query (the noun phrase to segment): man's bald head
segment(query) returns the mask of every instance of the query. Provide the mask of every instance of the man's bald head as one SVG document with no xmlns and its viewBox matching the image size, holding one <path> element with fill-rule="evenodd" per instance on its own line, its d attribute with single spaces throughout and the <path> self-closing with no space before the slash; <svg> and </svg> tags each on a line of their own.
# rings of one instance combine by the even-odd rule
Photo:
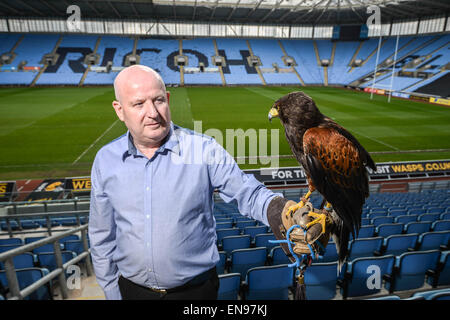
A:
<svg viewBox="0 0 450 320">
<path fill-rule="evenodd" d="M 131 88 L 135 87 L 143 82 L 153 81 L 155 82 L 159 82 L 159 84 L 165 91 L 165 84 L 162 78 L 156 71 L 149 67 L 142 65 L 132 65 L 122 70 L 116 77 L 114 81 L 114 88 L 116 100 L 122 103 L 123 98 Z"/>
</svg>

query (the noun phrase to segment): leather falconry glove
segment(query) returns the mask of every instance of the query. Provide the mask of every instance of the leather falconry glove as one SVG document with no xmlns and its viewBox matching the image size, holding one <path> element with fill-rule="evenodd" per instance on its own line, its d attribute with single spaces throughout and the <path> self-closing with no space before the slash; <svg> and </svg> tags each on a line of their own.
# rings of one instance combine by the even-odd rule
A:
<svg viewBox="0 0 450 320">
<path fill-rule="evenodd" d="M 334 224 L 330 215 L 328 215 L 325 221 L 325 231 L 320 223 L 313 224 L 308 227 L 307 225 L 314 220 L 314 213 L 323 213 L 323 211 L 316 210 L 309 201 L 303 207 L 292 213 L 289 212 L 289 207 L 296 205 L 296 202 L 280 197 L 276 197 L 269 204 L 267 213 L 268 221 L 277 240 L 285 240 L 287 232 L 293 225 L 298 225 L 302 227 L 293 229 L 290 233 L 290 241 L 294 243 L 292 247 L 294 252 L 299 256 L 303 254 L 311 254 L 310 246 L 314 253 L 313 259 L 319 255 L 323 255 L 324 249 L 327 245 L 330 237 L 330 233 Z M 281 247 L 292 262 L 295 262 L 295 259 L 290 252 L 287 244 L 281 243 Z"/>
</svg>

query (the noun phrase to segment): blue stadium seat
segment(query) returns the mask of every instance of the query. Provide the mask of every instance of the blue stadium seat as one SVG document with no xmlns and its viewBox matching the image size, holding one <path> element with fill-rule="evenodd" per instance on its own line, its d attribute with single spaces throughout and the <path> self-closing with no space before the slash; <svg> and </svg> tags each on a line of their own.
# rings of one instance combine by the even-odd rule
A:
<svg viewBox="0 0 450 320">
<path fill-rule="evenodd" d="M 268 256 L 270 260 L 272 265 L 288 264 L 292 263 L 291 262 L 284 252 L 281 246 L 276 246 L 271 249 L 269 254 Z"/>
<path fill-rule="evenodd" d="M 0 245 L 0 253 L 8 251 L 19 247 L 23 245 L 19 244 L 14 244 L 12 245 Z"/>
<path fill-rule="evenodd" d="M 84 250 L 83 244 L 82 240 L 68 240 L 63 243 L 63 250 L 76 252 L 75 253 L 78 255 L 81 254 Z"/>
<path fill-rule="evenodd" d="M 383 237 L 373 237 L 375 238 L 370 238 L 358 239 L 352 240 L 349 245 L 349 255 L 348 260 L 350 261 L 356 258 L 363 257 L 372 257 L 375 251 L 380 251 L 383 240 Z"/>
<path fill-rule="evenodd" d="M 390 293 L 397 291 L 401 291 L 415 289 L 422 287 L 425 281 L 425 275 L 428 270 L 435 270 L 437 265 L 440 254 L 440 250 L 432 250 L 428 251 L 412 252 L 404 253 L 396 258 L 393 276 L 391 281 L 386 281 L 385 286 Z"/>
<path fill-rule="evenodd" d="M 236 221 L 236 228 L 239 228 L 240 232 L 242 233 L 244 229 L 244 228 L 254 226 L 256 226 L 256 220 L 245 221 L 239 220 L 240 221 Z"/>
<path fill-rule="evenodd" d="M 430 222 L 434 222 L 440 219 L 440 214 L 436 213 L 426 213 L 424 214 L 423 214 L 418 217 L 418 221 L 423 222 L 423 221 Z"/>
<path fill-rule="evenodd" d="M 333 262 L 338 260 L 338 255 L 337 251 L 336 244 L 332 242 L 329 242 L 326 247 L 325 250 L 325 252 L 321 260 L 318 261 L 325 263 L 326 262 Z"/>
<path fill-rule="evenodd" d="M 263 266 L 265 265 L 267 255 L 266 252 L 266 248 L 262 247 L 255 247 L 257 248 L 238 249 L 231 251 L 231 262 L 230 273 L 240 273 L 242 281 L 244 279 L 248 270 L 254 267 Z"/>
<path fill-rule="evenodd" d="M 264 234 L 259 234 L 255 236 L 255 243 L 254 241 L 255 247 L 266 247 L 268 252 L 274 247 L 278 245 L 278 244 L 271 243 L 268 241 L 272 240 L 276 240 L 276 239 L 273 233 L 268 233 Z"/>
<path fill-rule="evenodd" d="M 241 277 L 239 273 L 229 273 L 227 274 L 219 274 L 219 280 L 220 284 L 218 294 L 218 300 L 238 300 L 239 290 L 240 289 Z"/>
<path fill-rule="evenodd" d="M 418 215 L 403 215 L 401 216 L 397 216 L 395 219 L 395 223 L 398 223 L 407 224 L 411 222 L 417 222 Z"/>
<path fill-rule="evenodd" d="M 358 238 L 370 238 L 374 236 L 375 230 L 375 226 L 373 225 L 370 225 L 366 226 L 362 226 L 359 231 L 358 236 Z M 352 235 L 350 235 L 351 237 L 352 239 Z"/>
<path fill-rule="evenodd" d="M 222 240 L 224 237 L 231 236 L 239 235 L 240 234 L 240 230 L 237 228 L 229 228 L 225 229 L 218 229 L 216 230 L 217 238 L 217 242 L 220 247 L 222 244 Z"/>
<path fill-rule="evenodd" d="M 378 226 L 382 224 L 394 223 L 394 217 L 386 216 L 383 217 L 380 217 L 374 218 L 371 220 L 371 224 L 377 227 Z"/>
<path fill-rule="evenodd" d="M 23 244 L 23 240 L 19 238 L 6 238 L 4 239 L 0 239 L 0 245 L 21 245 Z"/>
<path fill-rule="evenodd" d="M 441 220 L 450 220 L 450 212 L 448 212 L 441 214 L 440 217 Z"/>
<path fill-rule="evenodd" d="M 35 255 L 26 252 L 22 254 L 18 255 L 13 258 L 13 262 L 15 269 L 19 269 L 30 268 L 35 267 L 36 258 Z M 0 261 L 0 270 L 5 270 L 4 263 Z"/>
<path fill-rule="evenodd" d="M 54 253 L 40 253 L 36 256 L 38 256 L 38 261 L 40 266 L 45 268 L 49 270 L 50 272 L 56 269 L 57 267 L 55 259 Z M 61 252 L 63 264 L 66 263 L 77 256 L 76 255 L 75 253 L 70 251 L 63 251 Z"/>
<path fill-rule="evenodd" d="M 450 220 L 441 220 L 439 221 L 435 221 L 432 225 L 432 227 L 431 227 L 433 231 L 449 231 L 450 229 Z"/>
<path fill-rule="evenodd" d="M 217 222 L 215 227 L 217 230 L 220 229 L 228 229 L 233 227 L 233 221 L 231 220 L 232 221 L 222 222 L 217 221 L 219 222 Z"/>
<path fill-rule="evenodd" d="M 288 300 L 289 287 L 292 287 L 294 283 L 294 268 L 291 268 L 286 265 L 278 265 L 274 266 L 268 266 L 256 267 L 248 270 L 244 285 L 245 300 Z"/>
<path fill-rule="evenodd" d="M 430 274 L 432 275 L 428 278 L 427 282 L 434 287 L 439 286 L 446 285 L 450 285 L 450 251 L 444 251 L 443 253 L 442 251 L 437 267 Z"/>
<path fill-rule="evenodd" d="M 447 208 L 440 207 L 436 207 L 434 208 L 429 208 L 427 209 L 427 213 L 436 214 L 434 213 L 440 214 L 444 213 L 446 209 Z"/>
<path fill-rule="evenodd" d="M 449 244 L 450 238 L 450 231 L 437 231 L 435 232 L 427 232 L 420 235 L 418 240 L 419 244 L 419 250 L 423 251 L 426 250 L 440 249 L 441 246 L 445 247 L 442 249 L 447 249 L 447 245 Z"/>
<path fill-rule="evenodd" d="M 41 253 L 53 253 L 54 251 L 54 247 L 52 243 L 48 244 L 46 244 L 36 248 L 31 251 L 36 254 Z M 60 244 L 61 251 L 64 247 L 63 244 Z"/>
<path fill-rule="evenodd" d="M 395 257 L 391 255 L 385 255 L 387 256 L 358 258 L 348 263 L 344 277 L 344 279 L 341 283 L 341 293 L 344 299 L 348 297 L 364 296 L 379 293 L 382 287 L 382 280 L 386 277 L 391 277 L 395 261 Z"/>
<path fill-rule="evenodd" d="M 337 272 L 337 262 L 331 262 L 327 263 L 314 263 L 305 270 L 304 279 L 306 287 L 306 296 L 308 300 L 330 300 L 334 298 L 336 294 Z"/>
<path fill-rule="evenodd" d="M 16 270 L 16 272 L 20 290 L 22 290 L 32 284 L 39 280 L 48 274 L 50 272 L 44 268 L 28 268 Z M 47 300 L 52 299 L 52 293 L 51 284 L 47 282 L 47 284 L 39 288 L 23 299 L 28 300 Z M 6 271 L 0 271 L 0 281 L 5 289 L 7 286 Z"/>
<path fill-rule="evenodd" d="M 396 217 L 404 215 L 407 215 L 407 210 L 399 209 L 397 210 L 395 210 L 389 211 L 389 215 L 387 216 Z"/>
<path fill-rule="evenodd" d="M 251 236 L 252 242 L 254 242 L 255 236 L 258 234 L 263 234 L 267 233 L 267 231 L 268 227 L 264 225 L 262 226 L 253 226 L 245 227 L 243 231 L 243 234 L 248 234 Z"/>
<path fill-rule="evenodd" d="M 398 256 L 415 248 L 418 238 L 418 234 L 406 234 L 404 235 L 393 235 L 389 236 L 385 239 L 383 243 L 381 255 L 391 255 Z"/>
<path fill-rule="evenodd" d="M 397 234 L 401 234 L 403 230 L 404 226 L 403 224 L 399 223 L 392 223 L 388 224 L 382 224 L 377 227 L 376 230 L 377 235 L 381 237 L 387 237 L 391 235 Z"/>
<path fill-rule="evenodd" d="M 224 274 L 225 272 L 227 259 L 226 254 L 224 251 L 219 251 L 219 256 L 220 260 L 219 261 L 216 265 L 216 269 L 218 274 Z"/>
<path fill-rule="evenodd" d="M 429 231 L 431 227 L 431 222 L 409 222 L 411 223 L 407 223 L 404 228 L 405 233 L 409 234 L 412 233 L 424 233 Z"/>
<path fill-rule="evenodd" d="M 238 249 L 250 248 L 251 239 L 250 235 L 238 235 L 236 236 L 228 236 L 223 238 L 222 241 L 222 250 L 226 252 L 228 258 L 230 256 L 232 251 Z"/>
</svg>

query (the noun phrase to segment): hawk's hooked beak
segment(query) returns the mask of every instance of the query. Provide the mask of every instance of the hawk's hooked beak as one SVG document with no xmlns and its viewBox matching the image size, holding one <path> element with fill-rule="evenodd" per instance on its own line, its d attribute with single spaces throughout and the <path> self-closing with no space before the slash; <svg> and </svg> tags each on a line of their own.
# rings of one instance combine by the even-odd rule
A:
<svg viewBox="0 0 450 320">
<path fill-rule="evenodd" d="M 278 111 L 273 107 L 272 107 L 269 112 L 268 117 L 268 118 L 271 123 L 272 118 L 275 118 L 279 116 Z"/>
</svg>

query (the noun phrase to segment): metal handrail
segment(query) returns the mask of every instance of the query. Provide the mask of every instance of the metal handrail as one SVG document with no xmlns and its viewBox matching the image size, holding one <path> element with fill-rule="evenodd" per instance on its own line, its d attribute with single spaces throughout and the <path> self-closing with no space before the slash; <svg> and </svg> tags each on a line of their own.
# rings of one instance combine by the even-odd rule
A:
<svg viewBox="0 0 450 320">
<path fill-rule="evenodd" d="M 92 264 L 89 258 L 90 250 L 87 241 L 87 231 L 88 225 L 83 225 L 81 226 L 50 237 L 27 244 L 0 254 L 0 261 L 4 261 L 5 270 L 9 288 L 12 295 L 9 299 L 12 300 L 20 300 L 27 296 L 56 277 L 58 277 L 60 289 L 63 299 L 67 299 L 68 295 L 67 285 L 64 271 L 66 270 L 68 266 L 72 265 L 85 258 L 86 263 L 87 275 L 89 276 L 93 274 Z M 20 291 L 16 272 L 13 261 L 14 257 L 23 253 L 32 251 L 33 249 L 52 243 L 54 248 L 54 252 L 57 268 L 53 271 L 36 282 L 21 290 Z M 81 231 L 84 252 L 64 264 L 63 265 L 60 245 L 58 240 Z"/>
<path fill-rule="evenodd" d="M 76 216 L 78 226 L 81 225 L 80 216 L 85 216 L 89 215 L 89 210 L 79 210 L 77 211 L 72 211 L 50 212 L 47 213 L 43 212 L 37 213 L 17 214 L 13 214 L 4 216 L 0 216 L 0 221 L 5 220 L 7 225 L 8 230 L 7 233 L 11 237 L 16 234 L 34 233 L 43 232 L 41 231 L 17 232 L 13 232 L 11 225 L 11 220 L 36 218 L 40 218 L 45 217 L 47 226 L 47 231 L 50 236 L 52 235 L 52 224 L 50 218 L 53 216 Z"/>
</svg>

